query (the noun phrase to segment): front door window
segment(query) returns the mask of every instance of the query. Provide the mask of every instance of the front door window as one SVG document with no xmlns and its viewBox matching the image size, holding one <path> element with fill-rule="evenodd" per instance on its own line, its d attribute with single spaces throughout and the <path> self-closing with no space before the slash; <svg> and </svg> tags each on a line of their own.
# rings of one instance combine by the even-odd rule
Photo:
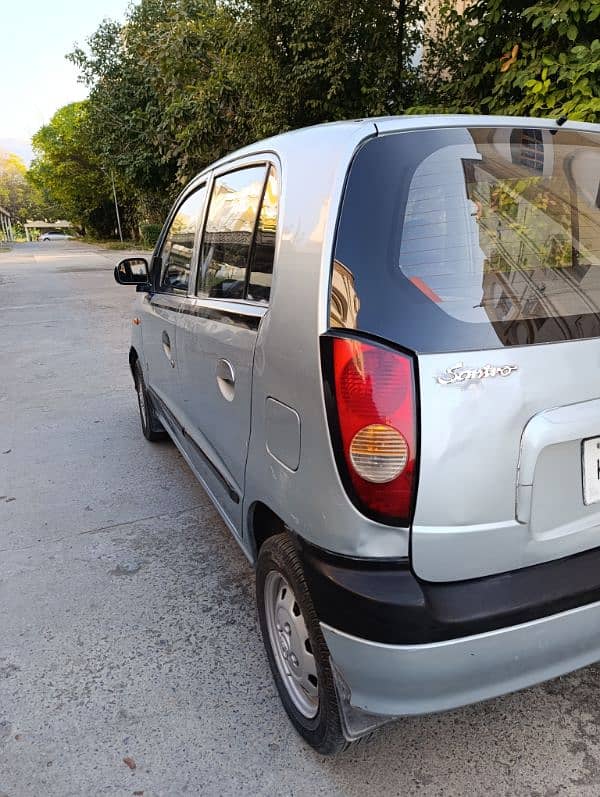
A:
<svg viewBox="0 0 600 797">
<path fill-rule="evenodd" d="M 164 241 L 161 252 L 161 271 L 159 287 L 161 291 L 180 293 L 187 293 L 197 227 L 204 203 L 207 185 L 203 185 L 187 197 L 177 211 L 172 221 Z"/>
</svg>

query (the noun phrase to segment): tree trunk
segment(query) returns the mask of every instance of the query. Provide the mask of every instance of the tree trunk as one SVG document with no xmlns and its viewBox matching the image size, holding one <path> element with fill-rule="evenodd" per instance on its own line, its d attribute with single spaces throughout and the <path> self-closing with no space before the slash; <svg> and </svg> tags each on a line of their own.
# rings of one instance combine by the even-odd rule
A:
<svg viewBox="0 0 600 797">
<path fill-rule="evenodd" d="M 396 8 L 397 36 L 397 73 L 396 78 L 398 95 L 398 100 L 402 105 L 402 76 L 404 69 L 404 46 L 407 4 L 407 0 L 395 0 Z"/>
</svg>

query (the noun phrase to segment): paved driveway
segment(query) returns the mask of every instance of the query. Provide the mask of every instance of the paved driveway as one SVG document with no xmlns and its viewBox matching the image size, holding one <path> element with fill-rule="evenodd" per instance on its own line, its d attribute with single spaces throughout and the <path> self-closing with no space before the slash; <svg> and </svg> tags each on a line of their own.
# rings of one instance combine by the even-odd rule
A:
<svg viewBox="0 0 600 797">
<path fill-rule="evenodd" d="M 450 714 L 401 721 L 338 759 L 324 759 L 305 746 L 290 727 L 275 693 L 257 629 L 250 568 L 172 444 L 149 444 L 141 437 L 127 359 L 133 290 L 116 286 L 110 272 L 119 255 L 72 242 L 20 245 L 0 256 L 0 796 L 121 795 L 441 795 L 598 795 L 600 791 L 600 671 L 594 666 L 550 684 Z"/>
</svg>

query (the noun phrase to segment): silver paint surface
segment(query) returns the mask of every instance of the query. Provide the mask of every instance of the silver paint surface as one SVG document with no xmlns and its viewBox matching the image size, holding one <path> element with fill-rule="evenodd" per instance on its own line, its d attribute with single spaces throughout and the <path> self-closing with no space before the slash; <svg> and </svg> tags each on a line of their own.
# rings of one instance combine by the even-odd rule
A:
<svg viewBox="0 0 600 797">
<path fill-rule="evenodd" d="M 265 425 L 266 435 L 265 443 L 267 450 L 274 459 L 291 470 L 296 471 L 299 465 L 301 448 L 301 424 L 299 415 L 294 409 L 269 397 L 266 402 L 266 421 Z"/>
<path fill-rule="evenodd" d="M 333 660 L 351 691 L 350 705 L 374 714 L 394 716 L 415 715 L 448 710 L 508 693 L 558 676 L 600 660 L 600 603 L 593 603 L 552 616 L 491 632 L 437 643 L 402 646 L 382 644 L 359 639 L 322 623 L 322 629 Z"/>
<path fill-rule="evenodd" d="M 294 531 L 322 548 L 357 557 L 394 558 L 407 556 L 410 548 L 416 573 L 429 580 L 440 581 L 472 578 L 559 558 L 599 544 L 596 507 L 579 507 L 580 464 L 574 467 L 573 431 L 563 424 L 563 453 L 546 447 L 535 454 L 539 474 L 529 484 L 518 481 L 519 458 L 530 456 L 524 430 L 533 417 L 548 411 L 598 399 L 597 372 L 600 361 L 600 344 L 596 339 L 489 351 L 420 356 L 421 440 L 419 486 L 413 529 L 391 527 L 369 520 L 355 509 L 341 483 L 331 448 L 323 398 L 318 338 L 329 324 L 328 293 L 334 233 L 347 170 L 356 149 L 371 136 L 422 128 L 530 124 L 525 118 L 458 116 L 384 118 L 324 125 L 297 131 L 254 144 L 221 160 L 196 178 L 192 186 L 234 167 L 260 162 L 272 162 L 279 173 L 281 188 L 273 287 L 269 309 L 264 313 L 257 336 L 222 328 L 215 321 L 182 320 L 177 343 L 182 342 L 183 360 L 197 348 L 196 368 L 179 369 L 185 420 L 192 434 L 201 433 L 217 466 L 231 474 L 243 493 L 243 506 L 221 503 L 219 507 L 249 553 L 253 548 L 247 519 L 257 501 L 265 502 Z M 302 425 L 302 447 L 296 471 L 268 454 L 265 410 L 268 397 L 294 408 Z M 242 350 L 246 346 L 241 370 L 243 384 L 229 406 L 220 394 L 218 403 L 210 398 L 217 391 L 212 374 L 197 375 L 215 357 Z M 221 445 L 202 428 L 199 419 L 203 413 L 223 436 Z M 465 374 L 448 386 L 438 380 L 462 362 Z M 564 127 L 597 133 L 597 126 L 568 122 Z M 209 473 L 204 483 L 213 493 L 218 489 Z M 535 120 L 537 126 L 553 128 L 553 120 Z M 588 437 L 600 433 L 600 427 L 590 423 Z M 557 487 L 564 473 L 564 502 Z M 572 429 L 582 425 L 571 412 Z M 253 406 L 251 417 L 238 408 Z M 253 366 L 248 358 L 255 339 Z M 208 300 L 216 308 L 221 300 Z"/>
</svg>

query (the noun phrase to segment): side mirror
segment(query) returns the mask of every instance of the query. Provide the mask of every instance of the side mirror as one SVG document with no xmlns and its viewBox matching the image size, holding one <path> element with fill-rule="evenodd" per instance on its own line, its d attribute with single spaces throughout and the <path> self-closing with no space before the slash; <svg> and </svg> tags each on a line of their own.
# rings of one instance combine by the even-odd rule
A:
<svg viewBox="0 0 600 797">
<path fill-rule="evenodd" d="M 117 265 L 114 270 L 114 276 L 117 283 L 123 285 L 139 285 L 148 284 L 149 280 L 148 264 L 145 258 L 126 258 Z"/>
</svg>

